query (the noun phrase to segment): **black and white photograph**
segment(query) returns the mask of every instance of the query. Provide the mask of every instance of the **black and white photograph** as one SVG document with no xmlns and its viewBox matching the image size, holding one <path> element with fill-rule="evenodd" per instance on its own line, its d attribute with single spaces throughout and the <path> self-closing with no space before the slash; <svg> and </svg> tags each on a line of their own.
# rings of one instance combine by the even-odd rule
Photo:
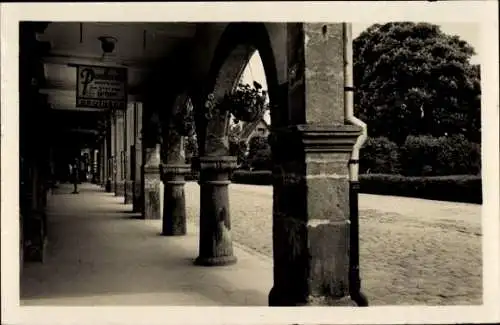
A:
<svg viewBox="0 0 500 325">
<path fill-rule="evenodd" d="M 411 3 L 308 3 L 102 4 L 2 4 L 2 176 L 2 323 L 31 324 L 102 323 L 341 324 L 490 322 L 499 321 L 499 205 L 498 4 L 488 1 L 415 2 Z"/>
</svg>

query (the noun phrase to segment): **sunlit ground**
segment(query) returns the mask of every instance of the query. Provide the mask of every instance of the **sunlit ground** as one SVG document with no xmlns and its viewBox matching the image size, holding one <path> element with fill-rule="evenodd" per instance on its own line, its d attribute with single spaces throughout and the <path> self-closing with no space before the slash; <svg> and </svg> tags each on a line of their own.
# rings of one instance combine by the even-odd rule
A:
<svg viewBox="0 0 500 325">
<path fill-rule="evenodd" d="M 368 195 L 360 195 L 360 260 L 363 292 L 369 297 L 371 305 L 391 305 L 410 304 L 441 305 L 482 304 L 481 205 L 452 203 Z M 272 187 L 230 184 L 230 203 L 233 240 L 268 256 L 272 256 Z M 188 219 L 197 223 L 199 214 L 199 188 L 197 183 L 191 182 L 186 185 Z"/>
</svg>

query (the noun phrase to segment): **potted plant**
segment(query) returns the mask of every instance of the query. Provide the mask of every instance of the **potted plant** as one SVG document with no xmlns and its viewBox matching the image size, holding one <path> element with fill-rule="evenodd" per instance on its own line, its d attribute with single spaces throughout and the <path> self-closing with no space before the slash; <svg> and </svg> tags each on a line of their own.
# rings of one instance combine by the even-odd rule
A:
<svg viewBox="0 0 500 325">
<path fill-rule="evenodd" d="M 240 121 L 251 122 L 258 118 L 267 107 L 266 103 L 267 99 L 267 93 L 258 82 L 253 81 L 253 87 L 247 84 L 239 84 L 235 90 L 229 93 L 226 93 L 221 99 L 216 99 L 213 93 L 209 95 L 205 104 L 206 112 L 205 117 L 210 120 L 217 114 L 222 116 L 229 111 L 236 119 L 235 124 Z"/>
</svg>

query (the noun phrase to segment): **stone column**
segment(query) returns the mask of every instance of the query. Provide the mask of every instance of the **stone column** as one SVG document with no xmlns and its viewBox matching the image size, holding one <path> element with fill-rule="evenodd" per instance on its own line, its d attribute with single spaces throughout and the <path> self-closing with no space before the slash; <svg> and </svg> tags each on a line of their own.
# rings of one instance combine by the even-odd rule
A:
<svg viewBox="0 0 500 325">
<path fill-rule="evenodd" d="M 206 266 L 216 266 L 227 265 L 236 263 L 237 259 L 233 254 L 230 217 L 228 186 L 230 183 L 230 172 L 237 166 L 236 157 L 230 156 L 207 156 L 199 158 L 200 176 L 200 228 L 199 255 L 194 264 Z"/>
<path fill-rule="evenodd" d="M 104 187 L 106 186 L 107 174 L 107 156 L 108 158 L 107 149 L 107 141 L 108 135 L 106 134 L 103 139 L 103 141 L 101 147 L 102 148 L 101 155 L 101 177 L 100 175 L 101 186 Z"/>
<path fill-rule="evenodd" d="M 109 123 L 109 127 L 107 128 L 105 142 L 104 141 L 105 151 L 105 159 L 104 163 L 105 173 L 105 191 L 108 192 L 112 192 L 112 154 L 113 156 L 112 145 L 113 141 L 112 140 L 113 134 L 111 126 L 111 123 Z"/>
<path fill-rule="evenodd" d="M 121 166 L 122 170 L 122 181 L 123 185 L 122 194 L 124 197 L 124 203 L 126 203 L 127 197 L 126 189 L 127 185 L 128 173 L 127 164 L 128 166 L 128 151 L 129 153 L 128 145 L 129 141 L 128 138 L 129 134 L 128 129 L 128 125 L 130 117 L 128 112 L 130 104 L 129 106 L 128 104 L 123 114 L 124 117 L 122 130 L 123 134 L 123 141 L 122 158 L 122 162 Z"/>
<path fill-rule="evenodd" d="M 92 174 L 92 183 L 96 184 L 98 179 L 99 158 L 99 154 L 100 154 L 99 150 L 95 149 L 92 150 L 93 155 Z"/>
<path fill-rule="evenodd" d="M 29 183 L 27 187 L 27 202 L 30 206 L 26 207 L 27 212 L 23 215 L 25 224 L 23 228 L 24 236 L 24 246 L 23 259 L 26 261 L 30 261 L 43 262 L 45 258 L 47 239 L 47 222 L 43 204 L 43 194 L 41 168 L 41 162 L 37 158 L 33 157 L 29 172 L 30 176 Z"/>
<path fill-rule="evenodd" d="M 134 111 L 135 103 L 130 103 L 127 109 L 127 120 L 126 127 L 127 149 L 125 171 L 126 169 L 125 192 L 125 204 L 133 204 L 133 186 L 132 171 L 133 155 L 135 154 L 134 141 Z"/>
<path fill-rule="evenodd" d="M 167 236 L 178 236 L 186 234 L 186 207 L 184 186 L 185 182 L 185 176 L 189 173 L 191 169 L 190 165 L 184 164 L 167 164 L 162 166 L 162 179 L 164 186 L 164 195 L 162 231 L 162 235 Z"/>
<path fill-rule="evenodd" d="M 133 168 L 135 169 L 133 183 L 133 212 L 144 212 L 143 189 L 143 175 L 144 175 L 142 167 L 143 159 L 142 142 L 141 138 L 142 122 L 142 103 L 136 103 L 134 110 L 134 163 Z"/>
<path fill-rule="evenodd" d="M 117 152 L 116 161 L 116 168 L 115 191 L 115 196 L 124 196 L 124 180 L 123 176 L 124 150 L 124 129 L 125 115 L 123 111 L 118 111 L 117 109 L 116 114 L 116 154 Z"/>
<path fill-rule="evenodd" d="M 351 306 L 356 305 L 349 295 L 349 183 L 348 164 L 353 146 L 361 132 L 359 127 L 345 124 L 343 97 L 344 93 L 343 60 L 343 33 L 342 24 L 291 24 L 287 25 L 287 45 L 288 83 L 282 85 L 281 109 L 288 112 L 287 126 L 281 126 L 274 129 L 271 137 L 274 163 L 273 238 L 274 284 L 269 296 L 269 305 L 274 306 L 299 306 L 308 305 Z"/>
<path fill-rule="evenodd" d="M 184 138 L 175 131 L 174 126 L 172 126 L 169 133 L 162 143 L 169 145 L 164 150 L 166 151 L 165 164 L 162 165 L 162 179 L 164 186 L 164 190 L 162 235 L 167 236 L 186 235 L 186 210 L 184 184 L 185 184 L 185 176 L 191 171 L 191 166 L 185 163 L 184 142 Z"/>
<path fill-rule="evenodd" d="M 101 139 L 101 142 L 99 148 L 99 153 L 100 151 L 99 158 L 99 185 L 102 187 L 106 186 L 105 185 L 105 180 L 106 176 L 105 169 L 105 161 L 106 163 L 105 152 L 106 148 L 105 147 L 106 137 L 104 136 L 105 137 Z"/>
<path fill-rule="evenodd" d="M 158 144 L 152 148 L 145 148 L 145 160 L 143 168 L 144 174 L 144 210 L 143 215 L 144 219 L 161 219 L 162 214 L 161 207 L 161 188 L 160 165 L 161 161 L 160 154 L 160 144 Z"/>
<path fill-rule="evenodd" d="M 110 176 L 110 188 L 111 188 L 110 192 L 116 193 L 117 181 L 117 127 L 117 123 L 116 112 L 113 110 L 111 118 L 111 138 L 110 147 L 111 151 L 109 164 Z"/>
</svg>

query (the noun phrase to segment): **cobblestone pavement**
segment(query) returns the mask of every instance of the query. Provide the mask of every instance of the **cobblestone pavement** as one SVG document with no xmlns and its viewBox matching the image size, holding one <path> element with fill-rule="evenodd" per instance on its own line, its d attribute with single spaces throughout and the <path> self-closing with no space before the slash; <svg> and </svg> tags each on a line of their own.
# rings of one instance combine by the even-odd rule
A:
<svg viewBox="0 0 500 325">
<path fill-rule="evenodd" d="M 445 305 L 482 304 L 481 205 L 444 202 L 407 198 L 361 194 L 360 199 L 360 260 L 363 292 L 368 296 L 371 305 Z M 234 241 L 267 256 L 272 257 L 272 188 L 268 186 L 258 186 L 230 184 L 230 205 L 233 236 Z M 197 222 L 199 211 L 199 185 L 190 181 L 186 186 L 186 195 L 189 219 L 193 222 Z"/>
</svg>

